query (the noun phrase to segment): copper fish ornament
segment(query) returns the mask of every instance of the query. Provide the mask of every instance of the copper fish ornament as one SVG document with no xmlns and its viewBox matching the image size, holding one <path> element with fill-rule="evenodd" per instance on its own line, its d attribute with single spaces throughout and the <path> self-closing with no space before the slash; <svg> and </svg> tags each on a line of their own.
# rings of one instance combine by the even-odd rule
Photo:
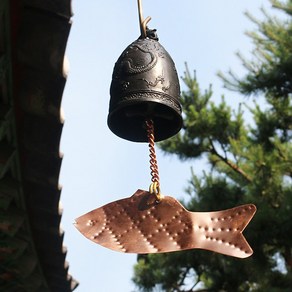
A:
<svg viewBox="0 0 292 292">
<path fill-rule="evenodd" d="M 197 248 L 204 249 L 231 256 L 242 258 L 249 257 L 253 252 L 242 233 L 245 228 L 252 218 L 256 211 L 256 207 L 252 204 L 243 205 L 228 210 L 211 212 L 191 212 L 187 210 L 175 199 L 169 196 L 164 196 L 159 202 L 155 195 L 143 190 L 137 190 L 131 197 L 119 200 L 108 204 L 94 210 L 76 219 L 75 225 L 80 232 L 86 237 L 96 243 L 113 250 L 128 253 L 138 253 L 136 254 L 170 252 Z"/>
</svg>

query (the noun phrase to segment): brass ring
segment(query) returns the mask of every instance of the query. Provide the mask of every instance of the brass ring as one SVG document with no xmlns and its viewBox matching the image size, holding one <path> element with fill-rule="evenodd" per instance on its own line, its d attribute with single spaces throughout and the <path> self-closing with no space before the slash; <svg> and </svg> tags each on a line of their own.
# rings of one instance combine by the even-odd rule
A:
<svg viewBox="0 0 292 292">
<path fill-rule="evenodd" d="M 160 202 L 163 198 L 163 196 L 160 191 L 160 187 L 158 183 L 159 182 L 154 181 L 156 182 L 151 183 L 149 189 L 149 191 L 150 193 L 155 195 L 158 202 Z"/>
</svg>

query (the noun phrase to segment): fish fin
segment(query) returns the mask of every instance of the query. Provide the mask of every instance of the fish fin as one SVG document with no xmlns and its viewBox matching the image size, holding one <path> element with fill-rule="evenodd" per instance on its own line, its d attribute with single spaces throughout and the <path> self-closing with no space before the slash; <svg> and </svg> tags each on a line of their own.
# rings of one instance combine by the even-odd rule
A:
<svg viewBox="0 0 292 292">
<path fill-rule="evenodd" d="M 249 204 L 222 211 L 213 212 L 195 213 L 196 219 L 193 219 L 200 224 L 197 227 L 198 234 L 200 234 L 198 241 L 198 247 L 201 248 L 236 257 L 245 258 L 252 255 L 253 251 L 246 240 L 242 233 L 256 212 L 256 207 L 252 204 Z"/>
</svg>

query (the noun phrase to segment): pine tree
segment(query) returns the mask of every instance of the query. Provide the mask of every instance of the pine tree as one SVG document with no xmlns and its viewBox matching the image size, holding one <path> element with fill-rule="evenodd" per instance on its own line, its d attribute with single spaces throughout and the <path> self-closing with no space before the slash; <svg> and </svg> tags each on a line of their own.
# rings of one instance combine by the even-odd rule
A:
<svg viewBox="0 0 292 292">
<path fill-rule="evenodd" d="M 254 121 L 252 125 L 248 125 L 244 118 L 243 106 L 240 102 L 237 110 L 232 110 L 223 97 L 219 104 L 212 103 L 212 91 L 211 87 L 204 92 L 200 90 L 197 80 L 187 69 L 183 80 L 187 89 L 183 92 L 181 100 L 184 112 L 184 128 L 179 135 L 159 144 L 166 153 L 175 154 L 181 159 L 194 159 L 206 156 L 211 169 L 202 176 L 193 174 L 187 189 L 191 199 L 184 203 L 187 209 L 195 211 L 219 210 L 250 202 L 258 206 L 257 214 L 244 232 L 255 253 L 249 258 L 242 260 L 201 250 L 193 250 L 175 253 L 144 255 L 138 257 L 133 280 L 137 287 L 145 291 L 292 291 L 292 145 L 291 141 L 292 131 L 292 107 L 291 103 L 292 91 L 292 1 L 271 1 L 274 7 L 285 13 L 287 20 L 280 20 L 265 13 L 265 21 L 258 21 L 248 14 L 248 16 L 257 26 L 257 31 L 249 33 L 254 45 L 254 60 L 248 61 L 239 55 L 248 73 L 241 79 L 231 72 L 227 75 L 220 74 L 225 86 L 244 95 L 262 96 L 265 100 L 265 106 L 255 101 L 253 107 L 249 107 Z"/>
</svg>

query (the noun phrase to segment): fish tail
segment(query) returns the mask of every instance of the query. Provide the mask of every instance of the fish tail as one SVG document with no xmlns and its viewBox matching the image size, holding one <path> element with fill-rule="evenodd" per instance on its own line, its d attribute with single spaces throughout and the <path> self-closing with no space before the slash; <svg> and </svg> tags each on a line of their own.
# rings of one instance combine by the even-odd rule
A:
<svg viewBox="0 0 292 292">
<path fill-rule="evenodd" d="M 194 213 L 200 215 L 195 220 L 200 223 L 197 226 L 199 238 L 198 246 L 201 248 L 240 258 L 245 258 L 252 255 L 253 251 L 246 240 L 242 233 L 256 212 L 256 207 L 252 204 L 249 204 L 222 211 L 198 213 Z"/>
</svg>

